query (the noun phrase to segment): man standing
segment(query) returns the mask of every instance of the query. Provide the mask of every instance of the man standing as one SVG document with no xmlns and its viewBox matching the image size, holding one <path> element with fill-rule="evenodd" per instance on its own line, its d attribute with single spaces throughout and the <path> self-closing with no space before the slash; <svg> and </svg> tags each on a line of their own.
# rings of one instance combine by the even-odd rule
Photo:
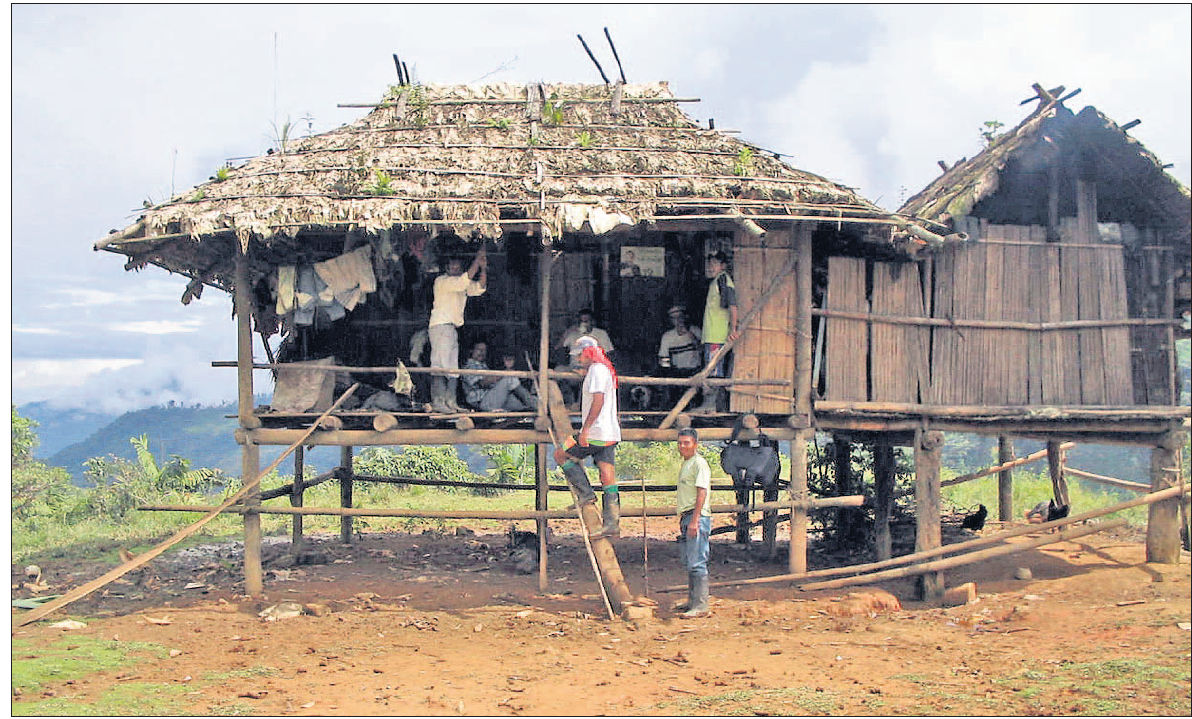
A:
<svg viewBox="0 0 1192 719">
<path fill-rule="evenodd" d="M 689 428 L 678 431 L 677 448 L 684 461 L 679 470 L 676 495 L 676 506 L 680 521 L 680 535 L 683 539 L 682 554 L 688 575 L 688 602 L 676 608 L 687 609 L 681 616 L 686 619 L 709 616 L 709 581 L 707 567 L 711 526 L 710 497 L 711 475 L 708 463 L 698 452 L 698 432 L 694 429 Z"/>
<path fill-rule="evenodd" d="M 702 353 L 701 334 L 700 329 L 689 327 L 686 313 L 681 306 L 675 305 L 668 310 L 668 316 L 672 324 L 672 329 L 668 330 L 662 335 L 658 350 L 659 377 L 691 377 L 702 367 Z M 682 392 L 680 387 L 670 387 L 663 390 L 669 404 L 673 404 L 677 393 Z"/>
<path fill-rule="evenodd" d="M 705 365 L 729 338 L 735 341 L 738 336 L 738 309 L 734 283 L 727 269 L 727 257 L 723 251 L 718 251 L 707 259 L 707 275 L 711 280 L 706 298 L 702 332 Z M 704 391 L 703 403 L 694 411 L 701 412 L 715 412 L 719 410 L 718 403 L 724 393 L 721 388 L 709 388 Z M 726 357 L 722 357 L 709 374 L 709 378 L 724 378 Z"/>
<path fill-rule="evenodd" d="M 458 327 L 464 325 L 464 311 L 468 297 L 481 295 L 486 291 L 487 249 L 482 245 L 466 273 L 462 272 L 462 263 L 457 257 L 448 260 L 446 273 L 435 280 L 433 288 L 434 296 L 428 331 L 431 347 L 430 367 L 444 369 L 459 369 Z M 445 413 L 462 411 L 456 400 L 459 375 L 433 375 L 431 385 L 432 407 L 435 412 Z"/>
<path fill-rule="evenodd" d="M 580 503 L 595 502 L 595 495 L 582 465 L 584 458 L 591 457 L 598 470 L 603 491 L 602 528 L 593 538 L 611 538 L 619 536 L 620 500 L 615 474 L 615 447 L 621 438 L 617 409 L 617 378 L 612 363 L 593 337 L 584 335 L 577 340 L 570 351 L 585 375 L 581 390 L 581 403 L 583 422 L 578 433 L 567 439 L 562 448 L 555 449 L 555 458 L 567 480 L 577 491 Z"/>
</svg>

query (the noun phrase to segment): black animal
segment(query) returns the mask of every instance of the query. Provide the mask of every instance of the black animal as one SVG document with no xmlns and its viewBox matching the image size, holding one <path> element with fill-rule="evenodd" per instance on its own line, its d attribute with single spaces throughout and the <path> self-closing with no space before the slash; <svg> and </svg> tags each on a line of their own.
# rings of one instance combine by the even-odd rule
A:
<svg viewBox="0 0 1192 719">
<path fill-rule="evenodd" d="M 522 574 L 530 574 L 536 572 L 539 559 L 539 545 L 537 533 L 517 530 L 512 524 L 509 529 L 509 540 L 510 556 L 514 563 L 515 571 Z"/>
<path fill-rule="evenodd" d="M 731 436 L 721 453 L 720 462 L 722 469 L 733 479 L 733 483 L 739 488 L 747 488 L 760 487 L 769 489 L 776 485 L 780 470 L 778 442 L 759 432 L 756 439 L 742 440 L 737 438 L 743 428 L 742 418 L 738 417 Z"/>
<path fill-rule="evenodd" d="M 1047 521 L 1051 521 L 1067 517 L 1069 514 L 1070 506 L 1066 504 L 1062 505 L 1057 504 L 1054 500 L 1048 500 Z"/>
<path fill-rule="evenodd" d="M 965 516 L 962 521 L 961 528 L 979 531 L 983 529 L 988 513 L 986 506 L 980 503 L 978 509 L 974 512 Z"/>
</svg>

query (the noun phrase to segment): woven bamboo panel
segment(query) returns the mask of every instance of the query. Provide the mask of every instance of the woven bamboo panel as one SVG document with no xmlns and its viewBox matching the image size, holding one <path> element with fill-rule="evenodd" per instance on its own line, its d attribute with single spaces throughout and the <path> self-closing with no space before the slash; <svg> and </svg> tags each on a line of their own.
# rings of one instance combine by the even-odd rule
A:
<svg viewBox="0 0 1192 719">
<path fill-rule="evenodd" d="M 930 403 L 953 404 L 958 393 L 955 384 L 959 336 L 956 330 L 936 327 L 932 329 L 931 381 Z M 932 264 L 935 281 L 932 302 L 932 312 L 934 317 L 947 318 L 953 316 L 953 290 L 955 283 L 956 249 L 947 248 L 934 254 Z"/>
<path fill-rule="evenodd" d="M 916 403 L 928 395 L 928 343 L 930 335 L 928 328 L 875 322 L 871 328 L 872 400 Z M 920 266 L 912 263 L 874 263 L 872 302 L 873 314 L 907 317 L 924 317 L 924 312 Z"/>
<path fill-rule="evenodd" d="M 846 401 L 865 401 L 867 397 L 867 377 L 868 335 L 866 323 L 858 320 L 831 318 L 826 322 L 825 343 L 825 394 L 827 399 Z M 842 257 L 830 257 L 829 262 L 829 278 L 825 300 L 825 309 L 855 312 L 868 312 L 865 288 L 865 260 Z"/>
<path fill-rule="evenodd" d="M 784 280 L 780 288 L 767 302 L 764 309 L 748 325 L 734 348 L 733 378 L 779 378 L 793 380 L 787 387 L 748 386 L 732 393 L 730 407 L 733 412 L 753 412 L 771 414 L 789 414 L 793 408 L 795 361 L 795 284 L 793 275 Z M 789 262 L 793 251 L 788 233 L 770 232 L 766 238 L 766 247 L 737 245 L 734 249 L 734 279 L 737 290 L 739 311 L 742 316 L 750 310 L 773 281 L 773 274 Z M 761 395 L 779 395 L 790 398 L 785 400 Z M 739 241 L 748 236 L 738 236 Z"/>
</svg>

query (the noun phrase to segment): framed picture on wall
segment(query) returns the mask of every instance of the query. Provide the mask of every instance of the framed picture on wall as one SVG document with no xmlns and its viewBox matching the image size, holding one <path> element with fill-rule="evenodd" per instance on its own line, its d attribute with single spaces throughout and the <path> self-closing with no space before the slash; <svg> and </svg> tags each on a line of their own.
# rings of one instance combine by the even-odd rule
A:
<svg viewBox="0 0 1192 719">
<path fill-rule="evenodd" d="M 620 277 L 665 277 L 665 248 L 650 246 L 622 246 L 620 257 Z"/>
</svg>

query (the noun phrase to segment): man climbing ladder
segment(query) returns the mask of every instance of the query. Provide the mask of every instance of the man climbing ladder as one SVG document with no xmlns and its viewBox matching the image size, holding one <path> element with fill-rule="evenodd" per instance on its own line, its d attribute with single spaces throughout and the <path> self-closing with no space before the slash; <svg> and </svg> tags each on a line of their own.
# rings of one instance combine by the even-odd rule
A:
<svg viewBox="0 0 1192 719">
<path fill-rule="evenodd" d="M 563 446 L 555 449 L 555 457 L 568 481 L 576 490 L 579 503 L 584 504 L 595 502 L 595 494 L 582 466 L 583 458 L 591 457 L 598 470 L 603 491 L 602 528 L 593 537 L 609 539 L 619 536 L 620 500 L 615 474 L 615 447 L 621 438 L 617 409 L 617 378 L 612 363 L 593 337 L 585 335 L 576 340 L 571 350 L 585 376 L 581 392 L 581 409 L 583 421 L 578 433 L 564 441 Z"/>
</svg>

